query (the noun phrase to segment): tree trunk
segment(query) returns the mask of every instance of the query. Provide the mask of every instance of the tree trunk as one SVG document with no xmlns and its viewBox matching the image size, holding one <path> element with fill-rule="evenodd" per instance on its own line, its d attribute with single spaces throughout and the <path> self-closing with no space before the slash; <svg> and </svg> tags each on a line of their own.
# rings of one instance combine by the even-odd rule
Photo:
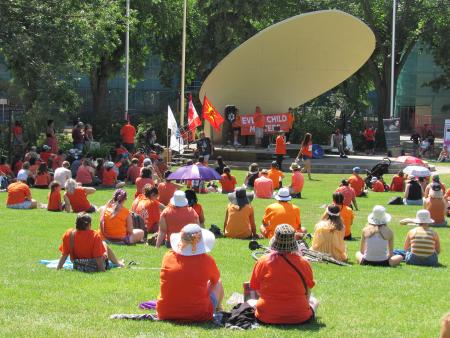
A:
<svg viewBox="0 0 450 338">
<path fill-rule="evenodd" d="M 90 80 L 91 82 L 92 104 L 92 118 L 94 119 L 101 118 L 104 112 L 104 106 L 107 93 L 108 89 L 108 85 L 107 83 L 108 79 L 107 75 L 102 72 L 102 68 L 101 66 L 95 69 L 91 74 Z"/>
</svg>

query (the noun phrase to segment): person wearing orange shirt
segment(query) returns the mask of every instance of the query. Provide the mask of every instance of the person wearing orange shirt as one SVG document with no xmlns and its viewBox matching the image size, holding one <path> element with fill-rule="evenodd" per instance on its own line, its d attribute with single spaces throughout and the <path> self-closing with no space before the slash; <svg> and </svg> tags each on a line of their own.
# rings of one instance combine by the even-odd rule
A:
<svg viewBox="0 0 450 338">
<path fill-rule="evenodd" d="M 395 175 L 392 179 L 390 187 L 390 191 L 399 192 L 404 192 L 405 186 L 405 179 L 404 174 L 402 170 L 400 170 L 397 175 Z"/>
<path fill-rule="evenodd" d="M 6 204 L 7 208 L 18 209 L 33 209 L 37 208 L 37 201 L 32 199 L 30 188 L 29 189 L 28 185 L 21 181 L 16 182 L 12 183 L 8 186 L 7 191 L 8 194 Z"/>
<path fill-rule="evenodd" d="M 93 272 L 90 270 L 88 271 L 84 269 L 84 264 L 78 264 L 78 259 L 89 260 L 95 260 L 97 264 L 97 271 L 103 272 L 109 268 L 109 260 L 116 265 L 120 267 L 124 266 L 123 261 L 119 261 L 113 252 L 102 239 L 98 232 L 91 229 L 92 220 L 90 215 L 85 213 L 78 213 L 76 221 L 76 229 L 70 228 L 64 233 L 61 246 L 58 248 L 61 252 L 61 256 L 57 266 L 57 270 L 62 269 L 66 260 L 70 256 L 74 269 L 86 272 Z"/>
<path fill-rule="evenodd" d="M 372 177 L 371 181 L 370 181 L 372 185 L 372 191 L 375 192 L 385 192 L 385 190 L 383 182 L 376 177 Z"/>
<path fill-rule="evenodd" d="M 375 151 L 375 137 L 377 130 L 372 127 L 374 126 L 369 126 L 364 130 L 363 135 L 364 136 L 366 143 L 366 153 L 369 154 L 369 153 L 373 155 Z"/>
<path fill-rule="evenodd" d="M 431 181 L 432 182 L 428 183 L 424 191 L 424 196 L 422 197 L 426 198 L 429 197 L 429 193 L 432 185 L 434 184 L 438 184 L 439 185 L 441 189 L 443 194 L 445 194 L 446 190 L 446 188 L 445 184 L 440 181 L 440 179 L 439 175 L 436 174 L 432 176 Z"/>
<path fill-rule="evenodd" d="M 6 158 L 2 156 L 0 158 L 0 172 L 2 173 L 10 179 L 14 177 L 14 174 L 9 165 L 9 164 L 6 163 Z"/>
<path fill-rule="evenodd" d="M 177 190 L 173 195 L 168 206 L 162 211 L 160 218 L 158 234 L 156 244 L 157 249 L 163 244 L 170 245 L 170 238 L 172 234 L 180 232 L 185 225 L 190 223 L 199 224 L 199 218 L 196 211 L 188 205 L 188 201 L 183 191 Z"/>
<path fill-rule="evenodd" d="M 235 112 L 235 117 L 232 123 L 233 135 L 233 140 L 234 138 L 233 145 L 236 146 L 241 146 L 241 145 L 238 141 L 242 123 L 241 117 L 237 108 Z"/>
<path fill-rule="evenodd" d="M 195 210 L 199 218 L 199 224 L 203 229 L 205 221 L 205 218 L 202 206 L 198 201 L 197 195 L 195 191 L 191 189 L 187 189 L 185 192 L 185 195 L 188 201 L 188 205 Z"/>
<path fill-rule="evenodd" d="M 134 229 L 132 217 L 130 212 L 124 205 L 127 199 L 127 194 L 125 190 L 121 189 L 117 189 L 114 193 L 112 198 L 105 206 L 102 214 L 100 217 L 100 231 L 102 238 L 114 241 L 124 242 L 126 244 L 132 244 L 141 242 L 144 237 L 144 231 L 140 229 Z"/>
<path fill-rule="evenodd" d="M 297 163 L 300 158 L 304 161 L 305 169 L 308 174 L 308 177 L 310 181 L 311 179 L 311 175 L 312 167 L 311 160 L 313 156 L 312 147 L 312 136 L 310 133 L 306 133 L 301 144 L 299 153 L 298 153 L 296 161 Z"/>
<path fill-rule="evenodd" d="M 113 169 L 114 167 L 114 163 L 112 162 L 107 162 L 105 165 L 105 169 L 103 170 L 102 181 L 102 186 L 112 188 L 120 188 L 124 186 L 126 184 L 123 182 L 121 182 L 117 180 L 117 172 Z"/>
<path fill-rule="evenodd" d="M 265 119 L 260 107 L 256 105 L 254 116 L 253 114 L 253 119 L 255 130 L 255 146 L 257 147 L 261 145 L 261 141 L 264 135 L 264 131 Z"/>
<path fill-rule="evenodd" d="M 251 238 L 258 238 L 254 217 L 254 209 L 250 204 L 253 199 L 254 194 L 250 192 L 246 192 L 245 188 L 238 188 L 232 193 L 228 194 L 228 198 L 230 202 L 227 207 L 224 222 L 224 226 L 223 230 L 225 237 L 230 238 L 246 239 Z"/>
<path fill-rule="evenodd" d="M 302 175 L 300 166 L 295 162 L 293 162 L 290 167 L 290 169 L 292 172 L 291 181 L 291 185 L 289 186 L 289 190 L 292 197 L 297 198 L 301 198 L 301 195 L 304 184 L 304 176 Z"/>
<path fill-rule="evenodd" d="M 158 201 L 158 191 L 156 187 L 152 187 L 152 185 L 148 184 L 143 187 L 143 193 L 132 203 L 136 205 L 131 208 L 134 212 L 142 217 L 146 225 L 148 233 L 156 233 L 158 230 L 158 226 L 160 218 L 160 212 L 166 207 Z"/>
<path fill-rule="evenodd" d="M 286 151 L 286 140 L 284 134 L 284 132 L 280 132 L 276 139 L 275 153 L 276 157 L 276 161 L 280 170 L 282 170 L 282 165 L 283 159 L 287 152 Z"/>
<path fill-rule="evenodd" d="M 269 199 L 273 197 L 273 193 L 274 189 L 273 182 L 268 176 L 268 170 L 266 169 L 262 169 L 260 173 L 261 175 L 260 177 L 254 180 L 254 191 L 256 198 L 262 198 Z"/>
<path fill-rule="evenodd" d="M 349 185 L 349 183 L 346 179 L 342 180 L 340 185 L 336 190 L 335 192 L 339 192 L 343 194 L 344 198 L 344 200 L 343 204 L 352 208 L 353 210 L 353 205 L 356 210 L 358 210 L 358 208 L 356 200 L 356 195 L 354 190 Z"/>
<path fill-rule="evenodd" d="M 94 177 L 95 171 L 93 167 L 92 167 L 89 159 L 83 159 L 83 161 L 79 168 L 78 168 L 76 176 L 76 181 L 80 183 L 84 186 L 92 186 L 93 184 Z"/>
<path fill-rule="evenodd" d="M 224 167 L 224 172 L 221 176 L 220 183 L 222 187 L 222 193 L 229 193 L 234 191 L 237 183 L 236 177 L 230 174 L 231 171 L 229 167 Z"/>
<path fill-rule="evenodd" d="M 97 189 L 90 187 L 82 187 L 73 179 L 68 179 L 65 184 L 64 204 L 66 212 L 70 212 L 71 210 L 74 212 L 86 212 L 91 213 L 96 211 L 98 209 L 93 205 L 91 204 L 87 198 L 87 196 L 95 193 Z"/>
<path fill-rule="evenodd" d="M 310 322 L 314 319 L 314 315 L 319 303 L 310 293 L 315 284 L 313 277 L 313 273 L 309 262 L 298 254 L 298 246 L 296 240 L 296 233 L 293 227 L 288 224 L 280 224 L 275 231 L 275 235 L 270 242 L 271 252 L 258 260 L 254 266 L 250 282 L 250 287 L 258 292 L 259 298 L 256 303 L 255 317 L 261 322 L 269 324 L 302 324 Z"/>
<path fill-rule="evenodd" d="M 275 190 L 280 189 L 278 188 L 282 187 L 282 180 L 284 177 L 283 171 L 279 170 L 278 164 L 276 161 L 272 161 L 271 165 L 271 169 L 268 172 L 268 178 L 270 178 L 273 182 L 273 186 Z"/>
<path fill-rule="evenodd" d="M 214 234 L 207 230 L 203 229 L 197 224 L 188 224 L 182 228 L 180 232 L 175 233 L 170 236 L 170 242 L 172 249 L 165 254 L 162 261 L 160 277 L 160 292 L 156 304 L 156 312 L 159 320 L 173 320 L 181 322 L 199 322 L 212 321 L 214 312 L 222 307 L 224 292 L 220 277 L 220 273 L 212 256 L 208 255 L 214 246 L 215 240 Z"/>
<path fill-rule="evenodd" d="M 130 121 L 126 121 L 126 122 L 122 127 L 120 131 L 120 135 L 122 139 L 122 143 L 125 148 L 130 152 L 134 152 L 134 139 L 136 134 L 136 130 L 134 126 L 132 125 L 131 125 Z"/>
<path fill-rule="evenodd" d="M 52 181 L 49 186 L 50 191 L 48 194 L 48 200 L 47 209 L 48 211 L 59 212 L 64 210 L 64 206 L 61 201 L 61 186 L 59 182 L 57 181 Z"/>
<path fill-rule="evenodd" d="M 344 240 L 352 240 L 352 237 L 351 230 L 354 219 L 354 215 L 353 210 L 349 207 L 343 204 L 344 200 L 344 198 L 343 194 L 339 192 L 336 192 L 332 194 L 333 203 L 340 208 L 340 216 L 345 229 L 344 238 Z"/>
<path fill-rule="evenodd" d="M 366 192 L 364 191 L 365 183 L 363 179 L 360 175 L 361 169 L 360 167 L 354 167 L 352 171 L 352 175 L 349 177 L 347 181 L 348 181 L 350 186 L 355 192 L 356 197 L 362 197 L 367 196 Z"/>
<path fill-rule="evenodd" d="M 286 143 L 289 144 L 290 144 L 290 135 L 293 128 L 293 125 L 295 121 L 295 116 L 292 108 L 290 106 L 288 109 L 288 117 L 287 115 L 288 121 L 288 131 L 286 134 Z"/>
<path fill-rule="evenodd" d="M 300 213 L 300 209 L 296 206 L 290 203 L 291 197 L 288 188 L 281 188 L 278 192 L 275 198 L 278 201 L 266 207 L 265 212 L 263 218 L 263 223 L 260 229 L 264 237 L 268 238 L 272 238 L 275 232 L 276 227 L 281 224 L 285 223 L 290 225 L 294 228 L 296 232 L 298 237 L 301 237 L 302 230 L 301 228 Z"/>
<path fill-rule="evenodd" d="M 38 169 L 34 184 L 35 189 L 36 188 L 42 188 L 47 189 L 51 181 L 51 179 L 50 175 L 48 171 L 47 164 L 45 163 L 41 163 Z"/>
<path fill-rule="evenodd" d="M 133 158 L 131 161 L 131 165 L 128 167 L 127 172 L 127 181 L 128 181 L 133 184 L 135 184 L 136 180 L 140 175 L 141 166 L 140 168 L 138 164 L 139 163 L 139 159 L 137 158 Z"/>
<path fill-rule="evenodd" d="M 182 186 L 173 182 L 169 180 L 167 180 L 168 176 L 173 173 L 171 171 L 167 171 L 164 173 L 165 181 L 158 184 L 159 200 L 162 204 L 167 205 L 168 205 L 176 190 L 181 188 Z"/>
</svg>

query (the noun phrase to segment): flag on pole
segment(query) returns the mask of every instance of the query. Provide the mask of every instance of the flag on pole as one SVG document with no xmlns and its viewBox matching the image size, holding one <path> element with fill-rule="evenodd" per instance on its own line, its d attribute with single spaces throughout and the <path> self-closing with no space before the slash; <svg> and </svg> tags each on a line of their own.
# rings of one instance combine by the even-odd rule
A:
<svg viewBox="0 0 450 338">
<path fill-rule="evenodd" d="M 218 112 L 205 95 L 204 98 L 203 104 L 202 111 L 203 118 L 207 120 L 215 130 L 220 131 L 220 127 L 221 125 L 224 121 L 224 119 L 220 113 Z"/>
<path fill-rule="evenodd" d="M 192 100 L 192 96 L 193 95 L 189 94 L 189 98 L 188 115 L 188 122 L 189 130 L 191 131 L 195 129 L 197 127 L 202 125 L 200 118 L 196 110 Z"/>
<path fill-rule="evenodd" d="M 170 106 L 168 106 L 168 115 L 167 128 L 170 129 L 170 139 L 169 148 L 174 151 L 176 151 L 180 153 L 184 153 L 184 146 L 182 137 L 176 121 Z"/>
</svg>

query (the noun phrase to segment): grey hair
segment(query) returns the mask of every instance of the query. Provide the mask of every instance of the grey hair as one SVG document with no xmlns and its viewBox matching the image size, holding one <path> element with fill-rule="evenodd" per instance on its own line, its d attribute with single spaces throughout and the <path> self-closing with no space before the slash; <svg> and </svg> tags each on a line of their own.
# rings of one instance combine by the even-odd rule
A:
<svg viewBox="0 0 450 338">
<path fill-rule="evenodd" d="M 71 193 L 73 193 L 77 187 L 78 185 L 78 183 L 73 179 L 68 179 L 65 184 L 65 188 L 66 192 Z"/>
</svg>

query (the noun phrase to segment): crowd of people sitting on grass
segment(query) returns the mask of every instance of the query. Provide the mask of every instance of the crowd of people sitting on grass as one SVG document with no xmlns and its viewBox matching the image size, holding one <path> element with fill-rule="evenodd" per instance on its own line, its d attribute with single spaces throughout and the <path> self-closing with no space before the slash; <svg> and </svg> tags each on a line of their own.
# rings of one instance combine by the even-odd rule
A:
<svg viewBox="0 0 450 338">
<path fill-rule="evenodd" d="M 61 269 L 69 256 L 76 269 L 83 271 L 105 271 L 112 265 L 123 266 L 124 262 L 118 259 L 110 248 L 111 243 L 127 244 L 146 243 L 154 246 L 172 248 L 164 256 L 161 270 L 160 293 L 156 307 L 158 318 L 165 320 L 200 321 L 211 320 L 214 311 L 221 309 L 224 292 L 219 270 L 213 258 L 208 254 L 215 244 L 215 235 L 205 228 L 207 215 L 204 211 L 197 195 L 214 191 L 226 194 L 228 198 L 222 232 L 226 238 L 247 239 L 266 238 L 270 240 L 271 253 L 261 258 L 254 267 L 249 286 L 260 295 L 255 305 L 255 316 L 261 323 L 280 324 L 297 324 L 312 321 L 319 302 L 309 292 L 314 286 L 313 272 L 307 260 L 300 254 L 297 241 L 305 236 L 307 230 L 301 219 L 300 210 L 304 179 L 300 166 L 295 162 L 290 165 L 290 175 L 282 172 L 274 160 L 269 168 L 262 168 L 256 163 L 252 163 L 241 186 L 229 166 L 219 157 L 216 170 L 220 176 L 221 189 L 200 181 L 174 181 L 157 152 L 134 151 L 133 138 L 125 138 L 114 158 L 93 159 L 79 151 L 81 139 L 76 137 L 82 125 L 75 127 L 74 149 L 67 154 L 60 151 L 55 155 L 46 144 L 39 153 L 34 146 L 11 169 L 3 160 L 0 166 L 0 173 L 10 182 L 7 188 L 7 207 L 13 209 L 31 209 L 44 206 L 32 198 L 30 187 L 48 188 L 48 198 L 45 208 L 49 211 L 78 213 L 74 227 L 64 233 L 60 248 L 61 256 L 57 268 Z M 389 186 L 377 178 L 371 180 L 371 192 L 367 188 L 359 168 L 355 167 L 351 176 L 340 183 L 313 229 L 311 249 L 326 254 L 340 261 L 349 261 L 345 240 L 352 240 L 352 226 L 358 206 L 357 199 L 379 191 L 391 190 L 404 193 L 404 205 L 423 205 L 414 218 L 402 219 L 401 224 L 416 224 L 415 228 L 408 232 L 402 249 L 394 249 L 394 235 L 389 226 L 391 218 L 385 207 L 376 204 L 367 219 L 367 224 L 362 231 L 360 247 L 355 259 L 360 265 L 395 266 L 403 262 L 414 265 L 437 266 L 440 249 L 439 235 L 429 227 L 446 225 L 446 216 L 450 194 L 437 175 L 421 184 L 416 177 L 398 173 Z M 113 189 L 112 198 L 102 206 L 94 206 L 88 199 L 98 188 Z M 252 202 L 254 198 L 276 200 L 269 201 L 258 229 Z M 135 185 L 131 210 L 124 206 L 129 194 L 121 188 L 126 184 Z M 89 213 L 100 212 L 99 232 L 92 230 L 92 220 Z M 208 166 L 201 155 L 196 165 Z"/>
</svg>

